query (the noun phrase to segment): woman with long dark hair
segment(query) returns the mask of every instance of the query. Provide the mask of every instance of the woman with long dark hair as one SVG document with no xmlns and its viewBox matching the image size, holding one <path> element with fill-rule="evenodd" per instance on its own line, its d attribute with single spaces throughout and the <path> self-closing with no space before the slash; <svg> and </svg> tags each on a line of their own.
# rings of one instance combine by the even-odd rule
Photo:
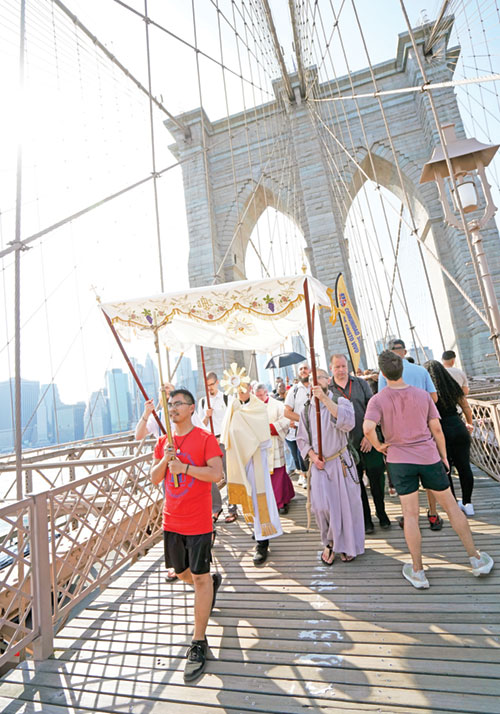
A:
<svg viewBox="0 0 500 714">
<path fill-rule="evenodd" d="M 455 496 L 451 475 L 452 464 L 456 467 L 461 485 L 462 499 L 458 500 L 458 504 L 468 517 L 474 515 L 474 509 L 471 499 L 473 487 L 473 476 L 470 464 L 470 451 L 471 439 L 470 435 L 473 430 L 472 417 L 472 411 L 460 386 L 451 376 L 441 363 L 435 360 L 430 360 L 423 365 L 428 371 L 437 390 L 438 400 L 436 405 L 441 417 L 441 425 L 445 436 L 447 453 L 450 469 L 448 474 L 452 492 Z M 466 424 L 458 412 L 457 407 L 461 408 L 465 417 Z"/>
</svg>

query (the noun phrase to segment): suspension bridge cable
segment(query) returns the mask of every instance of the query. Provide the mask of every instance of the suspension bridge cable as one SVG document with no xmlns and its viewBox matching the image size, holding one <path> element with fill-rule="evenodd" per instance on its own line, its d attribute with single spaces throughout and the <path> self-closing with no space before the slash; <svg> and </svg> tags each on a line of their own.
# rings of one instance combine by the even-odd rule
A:
<svg viewBox="0 0 500 714">
<path fill-rule="evenodd" d="M 152 80 L 149 31 L 149 22 L 147 0 L 144 0 L 145 29 L 148 84 L 150 127 L 151 155 L 154 205 L 157 241 L 157 245 L 161 292 L 164 292 L 164 277 L 162 253 L 159 207 L 158 194 L 158 176 L 156 168 L 156 156 L 152 90 Z"/>
<path fill-rule="evenodd" d="M 134 83 L 141 92 L 145 93 L 166 116 L 181 130 L 185 132 L 186 130 L 183 124 L 163 106 L 163 104 L 154 97 L 152 97 L 146 88 L 130 72 L 105 46 L 96 36 L 91 33 L 88 29 L 60 0 L 50 0 L 58 6 L 61 11 L 67 15 L 72 21 L 108 58 L 112 62 Z M 141 16 L 145 21 L 146 19 L 142 14 L 136 13 Z M 115 0 L 114 1 L 124 5 L 126 4 Z M 133 9 L 127 6 L 129 10 Z"/>
<path fill-rule="evenodd" d="M 151 19 L 150 20 L 150 24 L 172 37 L 186 46 L 194 50 L 197 55 L 199 54 L 217 65 L 221 64 L 214 58 L 183 38 L 182 38 L 167 28 Z M 123 7 L 132 13 L 144 19 L 144 16 L 139 12 L 121 0 L 114 0 L 114 2 Z M 240 78 L 242 81 L 249 82 L 249 80 L 237 74 L 237 72 L 226 66 L 225 69 L 229 72 Z M 272 94 L 260 87 L 258 88 L 268 94 Z M 59 2 L 59 0 L 52 0 L 55 2 Z M 183 129 L 182 124 L 179 128 Z"/>
</svg>

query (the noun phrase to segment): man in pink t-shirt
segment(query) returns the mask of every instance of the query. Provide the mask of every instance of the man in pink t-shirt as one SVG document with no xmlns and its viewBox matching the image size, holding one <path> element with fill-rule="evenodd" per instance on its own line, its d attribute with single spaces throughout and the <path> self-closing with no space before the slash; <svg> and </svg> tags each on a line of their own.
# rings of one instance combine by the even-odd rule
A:
<svg viewBox="0 0 500 714">
<path fill-rule="evenodd" d="M 439 414 L 430 396 L 426 391 L 406 384 L 402 379 L 403 361 L 400 356 L 390 351 L 384 351 L 379 357 L 379 367 L 387 382 L 387 387 L 371 398 L 367 406 L 363 428 L 365 436 L 376 449 L 386 455 L 388 472 L 400 498 L 404 519 L 404 534 L 413 561 L 403 566 L 403 576 L 416 588 L 428 588 L 429 584 L 423 569 L 421 550 L 421 535 L 418 522 L 419 510 L 418 484 L 433 492 L 437 500 L 446 512 L 452 526 L 460 538 L 469 556 L 473 573 L 477 576 L 489 573 L 495 562 L 486 552 L 480 554 L 475 547 L 467 519 L 458 506 L 450 488 L 446 472 L 448 468 L 444 435 L 441 428 Z M 376 427 L 380 423 L 386 442 L 381 444 L 376 433 Z"/>
</svg>

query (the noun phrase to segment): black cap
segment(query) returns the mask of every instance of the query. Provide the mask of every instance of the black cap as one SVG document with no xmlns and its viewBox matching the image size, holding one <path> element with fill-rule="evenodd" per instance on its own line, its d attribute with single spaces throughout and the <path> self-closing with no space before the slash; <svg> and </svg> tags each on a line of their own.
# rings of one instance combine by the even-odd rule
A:
<svg viewBox="0 0 500 714">
<path fill-rule="evenodd" d="M 401 348 L 405 349 L 405 344 L 403 340 L 399 338 L 395 338 L 391 340 L 390 340 L 388 345 L 388 349 L 390 350 L 399 349 Z"/>
</svg>

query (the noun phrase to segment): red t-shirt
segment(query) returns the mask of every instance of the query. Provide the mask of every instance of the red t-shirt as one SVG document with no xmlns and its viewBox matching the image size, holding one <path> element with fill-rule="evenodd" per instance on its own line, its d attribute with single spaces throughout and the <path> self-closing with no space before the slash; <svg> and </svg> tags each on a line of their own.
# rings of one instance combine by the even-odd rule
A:
<svg viewBox="0 0 500 714">
<path fill-rule="evenodd" d="M 167 468 L 165 480 L 165 498 L 163 514 L 163 530 L 188 535 L 199 535 L 213 531 L 212 514 L 211 482 L 202 481 L 190 475 L 178 474 L 179 486 L 175 488 L 173 476 Z M 183 463 L 195 466 L 206 466 L 208 460 L 218 456 L 222 457 L 222 453 L 215 437 L 204 429 L 194 427 L 192 431 L 183 436 L 174 436 L 176 450 L 180 449 L 177 458 Z M 159 438 L 154 451 L 154 458 L 163 459 L 167 436 L 165 435 Z"/>
</svg>

